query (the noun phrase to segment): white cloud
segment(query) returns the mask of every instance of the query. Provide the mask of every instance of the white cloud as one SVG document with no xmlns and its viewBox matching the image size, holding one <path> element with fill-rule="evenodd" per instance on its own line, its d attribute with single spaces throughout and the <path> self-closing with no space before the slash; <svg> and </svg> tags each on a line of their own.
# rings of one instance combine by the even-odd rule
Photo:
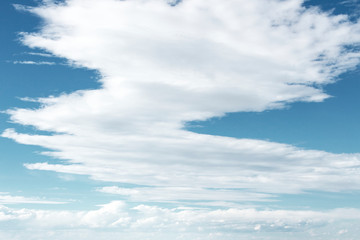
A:
<svg viewBox="0 0 360 240">
<path fill-rule="evenodd" d="M 339 3 L 346 5 L 357 6 L 356 3 L 357 5 L 359 1 L 357 0 L 344 0 Z"/>
<path fill-rule="evenodd" d="M 8 111 L 13 122 L 55 133 L 49 136 L 22 134 L 8 128 L 2 135 L 24 144 L 38 145 L 53 150 L 43 153 L 64 160 L 66 164 L 37 163 L 24 165 L 29 169 L 48 170 L 62 173 L 85 174 L 97 180 L 155 186 L 150 193 L 142 190 L 143 201 L 158 200 L 151 195 L 160 189 L 190 189 L 184 196 L 193 199 L 198 197 L 202 200 L 221 201 L 235 201 L 256 196 L 260 201 L 268 193 L 296 193 L 306 190 L 338 191 L 360 189 L 359 154 L 333 154 L 320 151 L 304 150 L 289 145 L 249 139 L 238 139 L 197 134 L 184 130 L 185 123 L 194 120 L 204 120 L 230 112 L 245 111 L 260 111 L 282 107 L 296 101 L 322 101 L 329 96 L 321 90 L 321 86 L 333 82 L 339 74 L 356 66 L 359 61 L 359 53 L 351 51 L 348 47 L 360 42 L 360 25 L 347 20 L 346 16 L 333 16 L 321 12 L 317 8 L 305 9 L 300 0 L 256 0 L 218 1 L 186 0 L 173 7 L 164 1 L 150 0 L 117 1 L 113 0 L 70 0 L 65 4 L 48 4 L 28 10 L 43 18 L 45 23 L 40 32 L 24 34 L 22 41 L 28 46 L 41 49 L 85 67 L 99 70 L 102 75 L 102 88 L 95 90 L 86 90 L 37 100 L 43 105 L 38 109 L 13 109 Z M 212 197 L 210 191 L 216 194 L 220 191 L 232 191 L 235 195 L 226 199 Z M 161 200 L 181 200 L 169 192 Z M 137 194 L 127 192 L 132 198 Z M 194 192 L 201 188 L 201 193 Z"/>
<path fill-rule="evenodd" d="M 32 204 L 64 204 L 68 202 L 60 201 L 51 201 L 44 199 L 39 198 L 35 198 L 31 197 L 32 198 L 21 196 L 13 196 L 8 194 L 10 193 L 4 193 L 0 192 L 0 204 L 21 204 L 25 203 Z"/>
<path fill-rule="evenodd" d="M 43 61 L 13 61 L 14 64 L 18 64 L 33 65 L 53 65 L 57 64 L 55 62 Z"/>
<path fill-rule="evenodd" d="M 196 209 L 164 208 L 146 205 L 140 205 L 130 208 L 120 201 L 113 201 L 94 210 L 88 211 L 60 211 L 48 210 L 16 209 L 0 206 L 0 226 L 15 230 L 20 227 L 23 235 L 11 239 L 25 239 L 24 235 L 37 238 L 35 232 L 44 234 L 53 233 L 52 239 L 68 239 L 78 235 L 77 239 L 105 239 L 106 235 L 110 239 L 121 236 L 123 240 L 135 239 L 139 237 L 147 237 L 137 239 L 167 239 L 174 236 L 178 239 L 186 239 L 190 236 L 194 239 L 203 239 L 212 235 L 209 239 L 234 239 L 258 232 L 259 234 L 280 233 L 284 236 L 290 235 L 288 239 L 302 239 L 297 236 L 305 230 L 319 234 L 330 229 L 336 234 L 346 237 L 357 232 L 352 230 L 344 231 L 344 223 L 353 224 L 359 221 L 359 209 L 336 209 L 329 211 L 308 211 L 300 210 L 296 211 L 282 210 L 259 210 L 248 208 L 244 209 L 234 208 L 218 210 L 204 209 Z M 251 235 L 257 239 L 277 239 L 272 237 L 260 238 L 264 235 Z M 64 236 L 63 232 L 72 233 Z M 12 233 L 10 231 L 0 233 Z M 311 233 L 307 233 L 308 238 Z"/>
<path fill-rule="evenodd" d="M 66 135 L 44 136 L 21 134 L 8 130 L 2 135 L 15 139 L 21 143 L 39 145 L 61 151 L 48 152 L 44 153 L 62 159 L 71 159 L 71 164 L 34 163 L 24 165 L 29 169 L 48 170 L 62 173 L 87 174 L 95 180 L 124 182 L 141 185 L 157 186 L 169 190 L 173 187 L 173 201 L 180 197 L 175 194 L 182 189 L 193 188 L 190 192 L 196 193 L 199 189 L 207 188 L 203 196 L 212 199 L 221 197 L 212 195 L 209 190 L 216 194 L 227 188 L 239 190 L 231 190 L 235 195 L 228 199 L 255 198 L 251 192 L 257 191 L 264 193 L 296 193 L 306 190 L 320 190 L 335 191 L 359 189 L 359 177 L 358 172 L 359 154 L 334 154 L 318 151 L 302 150 L 289 145 L 249 139 L 239 139 L 202 135 L 180 131 L 171 138 L 167 136 L 154 136 L 150 137 L 129 135 L 120 135 L 108 133 L 97 133 L 97 137 L 74 136 Z M 144 195 L 151 198 L 150 193 L 141 189 Z M 259 201 L 267 196 L 259 194 Z M 148 191 L 159 192 L 159 188 Z M 164 198 L 172 196 L 164 194 Z M 248 190 L 250 195 L 244 195 Z"/>
<path fill-rule="evenodd" d="M 34 52 L 26 52 L 26 54 L 35 56 L 48 57 L 55 57 L 53 55 L 48 53 Z"/>
<path fill-rule="evenodd" d="M 97 191 L 112 194 L 124 196 L 130 201 L 137 202 L 175 202 L 190 201 L 192 205 L 198 205 L 203 206 L 209 204 L 213 206 L 219 205 L 221 206 L 228 205 L 227 202 L 235 202 L 267 201 L 271 201 L 273 196 L 269 194 L 246 192 L 240 190 L 222 189 L 209 189 L 189 186 L 187 187 L 162 187 L 122 188 L 115 186 L 110 186 L 106 187 L 98 188 Z M 203 201 L 211 201 L 210 203 Z"/>
<path fill-rule="evenodd" d="M 22 209 L 14 209 L 2 206 L 0 209 L 0 221 L 18 220 L 20 224 L 26 224 L 29 226 L 39 228 L 53 228 L 60 227 L 69 228 L 85 226 L 97 228 L 100 227 L 110 227 L 114 222 L 119 220 L 122 216 L 122 207 L 125 205 L 119 201 L 115 201 L 103 206 L 97 210 L 87 211 L 66 211 L 44 210 Z"/>
</svg>

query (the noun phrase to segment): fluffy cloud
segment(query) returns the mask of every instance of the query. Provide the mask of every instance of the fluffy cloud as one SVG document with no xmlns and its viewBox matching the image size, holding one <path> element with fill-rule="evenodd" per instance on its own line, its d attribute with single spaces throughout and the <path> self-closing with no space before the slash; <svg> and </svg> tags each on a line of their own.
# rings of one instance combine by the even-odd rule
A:
<svg viewBox="0 0 360 240">
<path fill-rule="evenodd" d="M 105 0 L 70 0 L 57 4 L 49 2 L 39 7 L 26 9 L 44 18 L 44 24 L 38 33 L 23 33 L 22 43 L 34 48 L 40 48 L 56 56 L 65 58 L 75 65 L 99 70 L 102 76 L 100 89 L 79 91 L 61 96 L 38 99 L 42 106 L 37 109 L 13 109 L 7 111 L 13 122 L 52 132 L 48 135 L 21 134 L 9 128 L 1 135 L 21 143 L 41 146 L 52 150 L 44 154 L 66 161 L 60 164 L 46 163 L 25 164 L 26 168 L 88 175 L 97 180 L 153 186 L 152 193 L 143 188 L 137 188 L 144 201 L 157 200 L 152 195 L 158 191 L 165 191 L 162 201 L 175 201 L 183 198 L 173 193 L 185 188 L 184 198 L 218 201 L 238 201 L 242 199 L 264 199 L 275 193 L 298 193 L 305 190 L 317 190 L 336 191 L 360 189 L 359 154 L 333 154 L 325 152 L 300 149 L 289 145 L 249 139 L 239 139 L 197 134 L 184 130 L 187 121 L 204 120 L 230 112 L 245 111 L 260 111 L 283 107 L 295 101 L 322 101 L 329 96 L 321 90 L 321 86 L 333 82 L 339 74 L 356 66 L 359 61 L 359 53 L 350 48 L 360 42 L 360 25 L 349 21 L 345 15 L 334 16 L 314 8 L 305 9 L 300 0 L 255 0 L 251 1 L 185 0 L 174 6 L 159 0 L 137 0 L 127 1 Z M 212 196 L 230 191 L 233 198 L 219 199 Z"/>
<path fill-rule="evenodd" d="M 302 239 L 297 237 L 305 230 L 310 230 L 306 236 L 316 238 L 327 233 L 329 227 L 334 232 L 345 239 L 356 232 L 350 233 L 344 228 L 343 223 L 353 224 L 359 221 L 359 211 L 355 209 L 338 209 L 324 212 L 316 211 L 263 210 L 231 208 L 224 210 L 181 208 L 163 208 L 146 205 L 140 205 L 130 208 L 120 201 L 115 201 L 104 205 L 96 210 L 86 211 L 61 211 L 22 209 L 14 209 L 2 206 L 0 210 L 0 218 L 1 226 L 15 230 L 20 228 L 26 231 L 14 233 L 0 231 L 1 236 L 5 234 L 12 235 L 13 239 L 23 239 L 24 234 L 28 234 L 26 239 L 49 237 L 56 239 L 66 239 L 77 236 L 77 239 L 113 239 L 120 236 L 126 240 L 135 239 L 139 237 L 146 239 L 167 239 L 171 236 L 177 239 L 188 239 L 190 233 L 193 239 L 234 239 L 234 237 L 241 237 L 251 233 L 254 239 L 273 239 L 263 236 L 271 232 L 280 234 L 287 239 Z"/>
<path fill-rule="evenodd" d="M 125 204 L 119 201 L 115 201 L 103 206 L 97 210 L 87 211 L 58 211 L 44 210 L 22 209 L 14 209 L 3 206 L 0 207 L 0 221 L 10 221 L 8 220 L 18 221 L 20 225 L 25 224 L 29 226 L 40 228 L 57 228 L 55 227 L 68 228 L 86 226 L 94 228 L 103 227 L 109 227 L 115 223 L 113 222 L 120 222 L 121 217 L 126 217 L 122 210 L 124 205 Z"/>
</svg>

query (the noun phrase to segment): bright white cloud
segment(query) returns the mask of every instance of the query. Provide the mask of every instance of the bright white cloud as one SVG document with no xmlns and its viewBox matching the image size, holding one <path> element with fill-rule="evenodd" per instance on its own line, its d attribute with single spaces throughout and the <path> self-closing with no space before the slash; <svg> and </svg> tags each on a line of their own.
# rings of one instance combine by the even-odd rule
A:
<svg viewBox="0 0 360 240">
<path fill-rule="evenodd" d="M 322 101 L 328 97 L 321 89 L 322 85 L 333 82 L 339 74 L 356 66 L 359 61 L 359 54 L 348 47 L 360 43 L 360 24 L 349 22 L 346 16 L 332 16 L 316 8 L 304 9 L 300 0 L 252 0 L 221 1 L 186 0 L 173 7 L 164 1 L 154 0 L 117 1 L 113 0 L 70 0 L 63 4 L 48 3 L 28 10 L 42 17 L 45 23 L 40 32 L 24 34 L 22 41 L 28 46 L 45 50 L 59 57 L 65 58 L 77 65 L 99 70 L 102 75 L 102 88 L 95 90 L 85 90 L 59 96 L 39 99 L 42 107 L 38 109 L 14 109 L 8 111 L 13 122 L 33 126 L 40 130 L 51 131 L 54 135 L 36 135 L 22 134 L 10 129 L 6 130 L 2 135 L 24 144 L 38 145 L 53 150 L 43 153 L 64 160 L 67 164 L 36 163 L 24 165 L 29 169 L 48 170 L 66 173 L 89 175 L 96 180 L 155 186 L 152 190 L 137 188 L 144 201 L 155 200 L 153 194 L 162 189 L 166 191 L 162 200 L 173 201 L 182 199 L 172 193 L 180 189 L 190 189 L 183 194 L 185 198 L 218 201 L 237 201 L 254 197 L 260 200 L 268 197 L 267 193 L 296 193 L 306 190 L 338 191 L 360 189 L 359 154 L 333 154 L 320 151 L 303 150 L 289 145 L 249 139 L 238 139 L 197 134 L 183 130 L 187 121 L 204 120 L 230 112 L 245 111 L 260 111 L 282 107 L 296 101 Z M 223 194 L 230 189 L 234 195 L 231 199 L 219 199 L 210 195 Z M 132 198 L 137 194 L 127 192 Z"/>
</svg>

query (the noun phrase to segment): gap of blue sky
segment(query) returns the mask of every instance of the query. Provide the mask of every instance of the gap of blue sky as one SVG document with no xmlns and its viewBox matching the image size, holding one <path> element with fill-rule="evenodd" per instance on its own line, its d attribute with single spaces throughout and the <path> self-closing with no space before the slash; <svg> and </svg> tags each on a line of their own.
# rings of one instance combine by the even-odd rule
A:
<svg viewBox="0 0 360 240">
<path fill-rule="evenodd" d="M 335 153 L 355 153 L 359 151 L 360 133 L 360 129 L 359 125 L 360 117 L 360 113 L 357 109 L 360 103 L 360 96 L 358 92 L 360 88 L 360 77 L 358 69 L 343 75 L 339 81 L 324 88 L 325 92 L 333 96 L 321 103 L 296 103 L 290 104 L 286 109 L 263 111 L 265 112 L 253 112 L 231 113 L 221 118 L 215 118 L 205 122 L 193 122 L 189 123 L 187 128 L 198 133 L 213 134 L 224 136 L 252 138 L 292 144 L 302 148 L 322 150 Z"/>
</svg>

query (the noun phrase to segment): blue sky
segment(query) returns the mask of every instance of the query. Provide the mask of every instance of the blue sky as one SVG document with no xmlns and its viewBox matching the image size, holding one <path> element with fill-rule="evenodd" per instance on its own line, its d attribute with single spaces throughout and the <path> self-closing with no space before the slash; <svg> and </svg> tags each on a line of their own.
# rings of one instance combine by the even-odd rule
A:
<svg viewBox="0 0 360 240">
<path fill-rule="evenodd" d="M 280 110 L 260 112 L 232 113 L 225 117 L 218 119 L 213 119 L 204 123 L 190 122 L 190 129 L 197 132 L 211 134 L 216 133 L 217 135 L 248 138 L 267 139 L 273 141 L 292 144 L 303 148 L 316 149 L 337 153 L 356 153 L 358 149 L 359 135 L 360 130 L 357 124 L 360 118 L 359 113 L 354 106 L 358 104 L 360 100 L 357 90 L 359 88 L 358 73 L 356 70 L 342 76 L 340 81 L 325 87 L 325 91 L 333 97 L 321 103 L 294 103 L 285 110 Z"/>
<path fill-rule="evenodd" d="M 218 1 L 185 0 L 173 6 L 166 1 L 67 0 L 64 4 L 54 1 L 23 1 L 7 0 L 0 3 L 1 40 L 0 68 L 2 72 L 0 94 L 0 127 L 2 134 L 0 142 L 0 237 L 6 239 L 48 239 L 142 239 L 248 239 L 355 239 L 360 232 L 359 205 L 359 135 L 359 60 L 360 26 L 357 22 L 360 3 L 356 0 L 338 1 L 261 0 L 224 2 Z"/>
</svg>

